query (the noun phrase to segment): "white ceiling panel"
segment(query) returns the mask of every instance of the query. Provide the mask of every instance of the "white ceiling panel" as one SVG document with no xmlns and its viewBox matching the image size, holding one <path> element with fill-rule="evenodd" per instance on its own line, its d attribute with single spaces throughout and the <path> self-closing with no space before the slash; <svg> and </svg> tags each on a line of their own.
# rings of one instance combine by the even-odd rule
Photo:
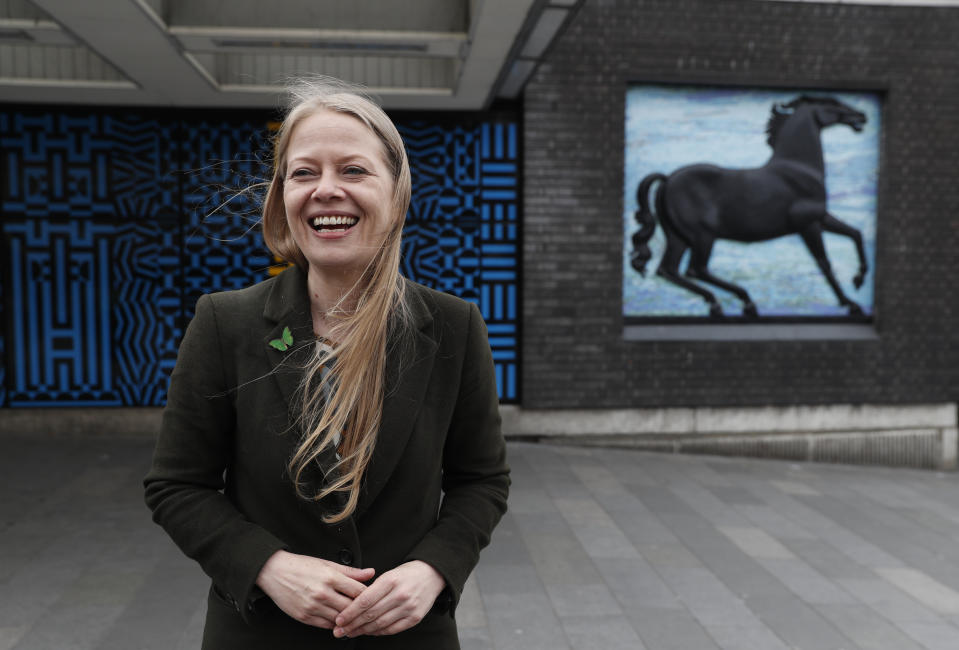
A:
<svg viewBox="0 0 959 650">
<path fill-rule="evenodd" d="M 514 96 L 536 64 L 525 53 L 523 66 L 512 65 L 532 34 L 537 52 L 542 52 L 582 0 L 560 9 L 554 0 L 113 0 L 0 0 L 0 99 L 5 101 L 190 106 L 279 106 L 283 101 L 285 80 L 300 74 L 326 74 L 364 85 L 380 97 L 387 108 L 420 109 L 482 109 L 490 103 L 509 76 L 509 96 Z"/>
<path fill-rule="evenodd" d="M 263 0 L 167 0 L 158 4 L 163 8 L 158 14 L 169 26 L 207 26 L 261 28 L 266 27 L 398 31 L 465 32 L 470 24 L 466 0 Z"/>
</svg>

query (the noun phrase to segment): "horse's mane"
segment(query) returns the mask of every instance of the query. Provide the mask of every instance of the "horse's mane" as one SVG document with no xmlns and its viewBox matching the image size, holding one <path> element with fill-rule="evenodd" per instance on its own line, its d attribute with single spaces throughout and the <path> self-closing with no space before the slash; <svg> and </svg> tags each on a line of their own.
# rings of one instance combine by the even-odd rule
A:
<svg viewBox="0 0 959 650">
<path fill-rule="evenodd" d="M 796 108 L 804 104 L 839 105 L 839 101 L 831 97 L 827 97 L 802 95 L 785 104 L 773 104 L 770 116 L 766 126 L 767 142 L 771 147 L 775 146 L 776 140 L 781 129 L 784 124 L 792 115 Z"/>
</svg>

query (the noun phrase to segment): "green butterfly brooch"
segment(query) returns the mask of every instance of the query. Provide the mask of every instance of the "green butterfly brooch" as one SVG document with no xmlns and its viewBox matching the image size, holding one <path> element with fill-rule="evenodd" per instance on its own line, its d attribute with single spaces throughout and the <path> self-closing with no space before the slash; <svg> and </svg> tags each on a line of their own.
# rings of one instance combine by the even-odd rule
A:
<svg viewBox="0 0 959 650">
<path fill-rule="evenodd" d="M 282 352 L 287 350 L 293 343 L 293 338 L 289 327 L 284 327 L 280 338 L 271 340 L 269 341 L 269 345 L 277 350 Z"/>
</svg>

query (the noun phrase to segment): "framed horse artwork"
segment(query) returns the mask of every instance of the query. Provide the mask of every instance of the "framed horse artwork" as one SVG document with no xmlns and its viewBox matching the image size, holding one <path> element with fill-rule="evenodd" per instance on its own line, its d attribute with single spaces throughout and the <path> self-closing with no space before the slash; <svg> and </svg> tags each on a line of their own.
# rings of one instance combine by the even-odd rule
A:
<svg viewBox="0 0 959 650">
<path fill-rule="evenodd" d="M 874 314 L 876 216 L 880 161 L 881 95 L 875 92 L 740 88 L 643 84 L 629 87 L 626 98 L 625 169 L 623 195 L 623 311 L 626 323 L 777 323 L 870 322 Z"/>
</svg>

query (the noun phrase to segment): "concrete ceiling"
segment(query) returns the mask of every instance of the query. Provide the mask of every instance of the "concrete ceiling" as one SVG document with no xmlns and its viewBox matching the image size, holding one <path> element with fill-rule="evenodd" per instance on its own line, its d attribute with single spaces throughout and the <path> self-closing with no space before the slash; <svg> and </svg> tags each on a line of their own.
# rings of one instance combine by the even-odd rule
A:
<svg viewBox="0 0 959 650">
<path fill-rule="evenodd" d="M 0 0 L 0 100 L 9 102 L 214 107 L 274 107 L 283 103 L 283 79 L 306 73 L 325 73 L 367 86 L 389 109 L 480 110 L 498 97 L 515 97 L 549 45 L 583 0 Z"/>
</svg>

